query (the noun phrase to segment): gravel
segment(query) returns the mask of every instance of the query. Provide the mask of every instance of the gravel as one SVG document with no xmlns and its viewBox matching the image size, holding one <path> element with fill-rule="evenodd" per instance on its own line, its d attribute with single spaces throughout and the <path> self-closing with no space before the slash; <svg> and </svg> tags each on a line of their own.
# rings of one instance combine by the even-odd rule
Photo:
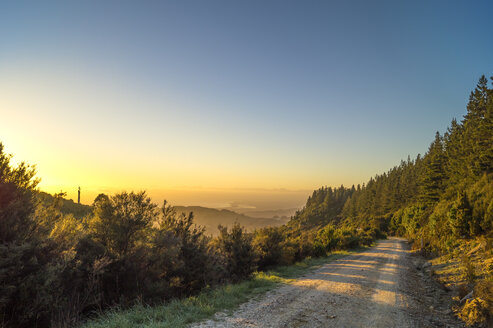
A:
<svg viewBox="0 0 493 328">
<path fill-rule="evenodd" d="M 450 309 L 450 296 L 434 282 L 430 275 L 423 272 L 427 267 L 423 258 L 410 254 L 406 240 L 393 238 L 380 241 L 377 245 L 361 253 L 350 255 L 329 263 L 289 284 L 283 285 L 258 299 L 254 299 L 242 305 L 233 314 L 217 313 L 212 319 L 190 326 L 204 328 L 219 327 L 372 327 L 464 327 L 453 315 Z"/>
</svg>

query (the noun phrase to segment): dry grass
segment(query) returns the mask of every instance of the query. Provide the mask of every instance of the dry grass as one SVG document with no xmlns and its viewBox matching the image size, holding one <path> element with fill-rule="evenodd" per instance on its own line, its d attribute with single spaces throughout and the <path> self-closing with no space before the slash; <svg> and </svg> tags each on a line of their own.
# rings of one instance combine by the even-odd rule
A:
<svg viewBox="0 0 493 328">
<path fill-rule="evenodd" d="M 432 260 L 433 270 L 440 282 L 449 289 L 455 291 L 454 300 L 456 301 L 455 310 L 456 314 L 468 325 L 473 325 L 484 326 L 490 324 L 493 319 L 493 250 L 491 246 L 491 241 L 483 237 L 477 239 L 466 241 L 462 241 L 452 254 L 445 255 Z M 474 289 L 473 298 L 459 303 L 460 300 Z"/>
</svg>

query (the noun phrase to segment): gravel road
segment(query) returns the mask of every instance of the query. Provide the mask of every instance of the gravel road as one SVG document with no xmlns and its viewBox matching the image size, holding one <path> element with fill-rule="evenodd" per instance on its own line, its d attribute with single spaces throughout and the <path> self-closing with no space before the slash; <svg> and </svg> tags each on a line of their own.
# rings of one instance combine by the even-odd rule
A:
<svg viewBox="0 0 493 328">
<path fill-rule="evenodd" d="M 381 241 L 375 246 L 363 252 L 348 256 L 329 263 L 287 285 L 283 285 L 260 298 L 249 301 L 232 314 L 218 313 L 213 319 L 196 324 L 191 327 L 370 327 L 463 327 L 450 313 L 447 295 L 429 276 L 423 268 L 425 262 L 421 258 L 411 255 L 405 240 L 395 238 Z"/>
</svg>

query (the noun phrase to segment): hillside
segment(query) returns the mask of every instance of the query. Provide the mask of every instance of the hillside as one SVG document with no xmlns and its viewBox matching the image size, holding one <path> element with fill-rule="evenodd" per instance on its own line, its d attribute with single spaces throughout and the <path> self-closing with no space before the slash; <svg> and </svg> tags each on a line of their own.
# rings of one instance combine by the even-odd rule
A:
<svg viewBox="0 0 493 328">
<path fill-rule="evenodd" d="M 238 213 L 244 214 L 250 217 L 257 218 L 278 218 L 282 220 L 289 220 L 290 217 L 294 216 L 296 212 L 299 208 L 276 209 L 270 210 L 262 210 L 247 208 L 235 208 L 234 211 Z"/>
<path fill-rule="evenodd" d="M 205 227 L 206 233 L 214 236 L 218 234 L 218 225 L 232 227 L 236 221 L 250 232 L 257 228 L 261 228 L 271 226 L 280 226 L 286 223 L 289 219 L 288 217 L 272 218 L 252 217 L 244 214 L 240 214 L 233 211 L 222 209 L 216 209 L 198 206 L 175 206 L 177 213 L 186 213 L 193 212 L 194 216 L 194 224 Z M 58 198 L 61 203 L 57 205 L 62 214 L 72 214 L 76 219 L 81 219 L 87 215 L 92 214 L 92 207 L 88 205 L 75 203 L 72 199 Z M 47 206 L 54 205 L 55 197 L 48 193 L 40 191 L 38 196 L 43 205 Z"/>
<path fill-rule="evenodd" d="M 288 221 L 288 217 L 280 218 L 261 218 L 248 216 L 244 214 L 240 214 L 226 209 L 216 209 L 197 206 L 175 206 L 176 211 L 179 213 L 185 213 L 194 212 L 194 222 L 198 225 L 205 227 L 207 234 L 217 235 L 219 232 L 217 228 L 219 224 L 224 226 L 231 227 L 237 222 L 249 231 L 253 231 L 257 228 L 261 228 L 271 226 L 280 226 Z"/>
<path fill-rule="evenodd" d="M 483 75 L 470 95 L 466 113 L 460 122 L 454 118 L 444 134 L 437 132 L 427 151 L 413 159 L 409 158 L 387 171 L 372 178 L 365 184 L 350 188 L 342 187 L 338 189 L 323 187 L 313 193 L 302 210 L 298 212 L 288 224 L 292 231 L 300 235 L 307 234 L 307 229 L 312 229 L 313 245 L 322 244 L 325 248 L 334 246 L 334 241 L 351 228 L 361 232 L 369 228 L 375 232 L 375 237 L 379 237 L 380 232 L 404 237 L 413 243 L 413 247 L 431 256 L 438 255 L 433 268 L 436 278 L 445 283 L 446 288 L 453 291 L 453 298 L 457 301 L 453 311 L 468 324 L 485 324 L 493 319 L 493 204 L 493 89 L 489 87 L 487 78 Z M 470 299 L 463 299 L 468 294 Z"/>
<path fill-rule="evenodd" d="M 92 214 L 92 207 L 88 205 L 75 203 L 73 200 L 60 197 L 57 199 L 62 203 L 58 204 L 60 212 L 63 214 L 72 214 L 76 219 L 81 219 L 87 215 Z M 41 191 L 38 193 L 38 197 L 43 205 L 48 206 L 54 204 L 55 199 L 54 195 Z"/>
</svg>

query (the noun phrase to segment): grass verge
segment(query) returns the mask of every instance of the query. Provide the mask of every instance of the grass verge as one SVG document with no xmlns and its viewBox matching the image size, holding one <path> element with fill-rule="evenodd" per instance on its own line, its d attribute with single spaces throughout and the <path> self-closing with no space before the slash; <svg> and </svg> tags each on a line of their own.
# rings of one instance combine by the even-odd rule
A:
<svg viewBox="0 0 493 328">
<path fill-rule="evenodd" d="M 176 299 L 161 305 L 148 306 L 140 304 L 128 309 L 123 310 L 116 308 L 108 311 L 96 318 L 89 321 L 82 325 L 83 328 L 128 328 L 140 327 L 151 328 L 164 328 L 171 327 L 176 328 L 185 327 L 191 323 L 211 318 L 215 313 L 221 311 L 229 313 L 243 303 L 254 297 L 258 297 L 282 283 L 288 283 L 308 272 L 316 269 L 326 263 L 333 261 L 351 253 L 362 251 L 358 250 L 333 252 L 326 257 L 318 258 L 308 258 L 291 266 L 280 266 L 268 271 L 255 273 L 252 278 L 239 283 L 226 285 L 213 289 L 205 290 L 195 296 L 183 299 Z"/>
</svg>

